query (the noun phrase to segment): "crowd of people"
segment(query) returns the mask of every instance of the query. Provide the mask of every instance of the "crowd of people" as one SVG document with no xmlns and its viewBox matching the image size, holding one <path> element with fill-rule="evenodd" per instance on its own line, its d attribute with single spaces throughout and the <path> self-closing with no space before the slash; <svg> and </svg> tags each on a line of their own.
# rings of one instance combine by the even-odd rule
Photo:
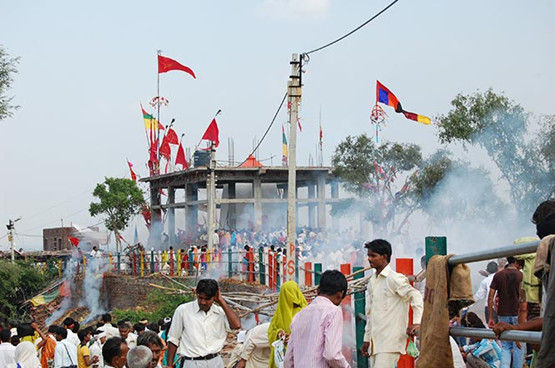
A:
<svg viewBox="0 0 555 368">
<path fill-rule="evenodd" d="M 230 331 L 240 329 L 242 325 L 238 316 L 221 295 L 218 282 L 213 279 L 200 279 L 195 288 L 195 300 L 179 305 L 172 316 L 157 322 L 120 320 L 114 327 L 110 314 L 105 314 L 95 325 L 82 328 L 72 318 L 66 318 L 61 325 L 50 325 L 45 333 L 34 323 L 3 327 L 0 331 L 0 366 L 12 368 L 104 368 L 159 368 L 224 367 L 222 352 Z M 540 243 L 536 255 L 514 256 L 489 262 L 482 273 L 485 277 L 474 295 L 476 301 L 487 300 L 484 310 L 485 323 L 470 307 L 451 315 L 451 325 L 493 330 L 498 336 L 508 330 L 543 331 L 541 346 L 529 346 L 522 342 L 492 339 L 450 338 L 454 368 L 472 367 L 507 368 L 555 368 L 555 278 L 549 267 L 555 258 L 555 200 L 541 203 L 533 217 Z M 322 273 L 316 296 L 309 301 L 295 281 L 287 281 L 281 285 L 276 309 L 270 320 L 238 335 L 238 343 L 227 366 L 235 368 L 350 367 L 343 345 L 343 314 L 341 303 L 347 295 L 348 283 L 346 277 L 338 270 L 328 270 Z M 426 283 L 426 263 L 422 261 L 423 271 L 408 278 L 391 268 L 392 246 L 387 240 L 376 239 L 364 244 L 368 262 L 373 271 L 367 283 L 366 298 L 366 325 L 361 352 L 373 368 L 395 368 L 402 354 L 418 355 L 418 348 L 425 349 L 418 337 L 423 316 L 424 302 L 422 292 L 410 282 Z M 516 246 L 531 239 L 520 239 L 514 242 Z M 414 312 L 409 324 L 409 307 Z M 412 340 L 407 346 L 407 336 Z"/>
</svg>

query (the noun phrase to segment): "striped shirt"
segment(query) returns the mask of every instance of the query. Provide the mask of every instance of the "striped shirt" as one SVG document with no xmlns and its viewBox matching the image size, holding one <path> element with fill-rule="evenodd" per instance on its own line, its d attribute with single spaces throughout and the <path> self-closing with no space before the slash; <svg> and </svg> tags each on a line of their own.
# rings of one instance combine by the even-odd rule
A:
<svg viewBox="0 0 555 368">
<path fill-rule="evenodd" d="M 342 340 L 343 320 L 341 308 L 335 305 L 326 297 L 319 296 L 314 299 L 312 303 L 296 314 L 292 321 L 291 328 L 291 333 L 286 353 L 284 365 L 285 368 L 300 367 L 323 368 L 332 367 L 345 368 L 350 366 L 341 351 L 342 347 Z"/>
</svg>

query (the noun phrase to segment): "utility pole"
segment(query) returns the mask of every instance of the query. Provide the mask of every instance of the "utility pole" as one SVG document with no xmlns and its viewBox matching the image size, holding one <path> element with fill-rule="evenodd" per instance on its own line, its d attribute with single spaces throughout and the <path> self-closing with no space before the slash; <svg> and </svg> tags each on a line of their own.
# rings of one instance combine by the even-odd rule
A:
<svg viewBox="0 0 555 368">
<path fill-rule="evenodd" d="M 288 82 L 288 100 L 290 129 L 288 157 L 288 185 L 287 208 L 287 264 L 283 266 L 285 271 L 285 277 L 287 281 L 294 279 L 295 275 L 296 251 L 296 141 L 298 118 L 298 106 L 301 100 L 302 90 L 302 79 L 301 79 L 303 55 L 299 56 L 297 53 L 292 55 L 290 80 Z"/>
<path fill-rule="evenodd" d="M 212 141 L 211 146 L 210 157 L 209 170 L 209 174 L 207 186 L 207 223 L 207 234 L 208 248 L 212 248 L 215 229 L 216 205 L 216 188 L 215 167 L 216 169 L 215 150 L 214 144 Z"/>
<path fill-rule="evenodd" d="M 15 247 L 13 235 L 13 231 L 15 227 L 15 222 L 21 220 L 21 217 L 14 220 L 10 219 L 8 225 L 6 225 L 7 228 L 9 232 L 8 235 L 8 241 L 10 242 L 11 254 L 11 262 L 13 263 L 15 260 Z"/>
</svg>

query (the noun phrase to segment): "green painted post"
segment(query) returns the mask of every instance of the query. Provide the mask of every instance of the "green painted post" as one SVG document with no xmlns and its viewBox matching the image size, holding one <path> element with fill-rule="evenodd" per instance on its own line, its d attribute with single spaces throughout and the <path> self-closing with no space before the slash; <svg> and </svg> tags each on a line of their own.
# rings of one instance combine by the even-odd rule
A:
<svg viewBox="0 0 555 368">
<path fill-rule="evenodd" d="M 233 274 L 232 259 L 232 252 L 231 247 L 228 251 L 228 277 L 231 278 L 232 278 Z"/>
<path fill-rule="evenodd" d="M 314 263 L 314 285 L 317 286 L 319 285 L 321 277 L 322 271 L 322 264 L 320 263 Z"/>
<path fill-rule="evenodd" d="M 154 273 L 154 265 L 155 267 L 154 258 L 154 250 L 151 250 L 150 255 L 150 273 Z"/>
<path fill-rule="evenodd" d="M 357 358 L 357 368 L 368 368 L 368 359 L 362 356 L 360 349 L 363 344 L 365 329 L 366 321 L 359 317 L 359 315 L 365 315 L 365 292 L 364 291 L 360 292 L 356 292 L 354 295 L 355 317 L 356 346 Z M 354 275 L 354 280 L 359 279 L 364 277 L 364 272 L 359 273 Z M 357 267 L 353 267 L 353 273 L 363 269 L 363 267 L 355 266 Z"/>
<path fill-rule="evenodd" d="M 189 249 L 188 253 L 189 267 L 189 271 L 190 275 L 193 275 L 194 273 L 194 254 L 192 250 L 193 249 Z"/>
<path fill-rule="evenodd" d="M 262 247 L 260 247 L 259 250 L 259 272 L 260 278 L 259 278 L 261 286 L 266 284 L 265 272 L 264 257 L 264 251 Z"/>
<path fill-rule="evenodd" d="M 120 272 L 121 268 L 121 255 L 119 251 L 117 254 L 117 267 L 118 273 Z"/>
<path fill-rule="evenodd" d="M 427 265 L 430 258 L 435 255 L 447 255 L 447 241 L 446 237 L 435 237 L 425 237 L 425 259 Z"/>
<path fill-rule="evenodd" d="M 277 259 L 278 254 L 276 254 L 276 269 L 275 273 L 276 283 L 276 287 L 279 291 L 281 284 L 281 277 L 283 265 L 283 255 L 280 255 L 281 258 L 279 258 L 281 261 L 282 262 L 278 261 L 278 257 Z"/>
</svg>

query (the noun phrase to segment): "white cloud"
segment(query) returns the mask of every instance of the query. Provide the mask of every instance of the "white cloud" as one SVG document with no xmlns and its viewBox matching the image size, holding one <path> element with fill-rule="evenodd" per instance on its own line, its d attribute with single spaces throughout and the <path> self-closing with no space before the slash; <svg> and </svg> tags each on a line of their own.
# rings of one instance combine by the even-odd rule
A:
<svg viewBox="0 0 555 368">
<path fill-rule="evenodd" d="M 307 18 L 318 19 L 326 17 L 329 13 L 331 6 L 331 0 L 262 0 L 258 7 L 258 12 L 261 16 L 282 19 L 294 19 Z"/>
</svg>

